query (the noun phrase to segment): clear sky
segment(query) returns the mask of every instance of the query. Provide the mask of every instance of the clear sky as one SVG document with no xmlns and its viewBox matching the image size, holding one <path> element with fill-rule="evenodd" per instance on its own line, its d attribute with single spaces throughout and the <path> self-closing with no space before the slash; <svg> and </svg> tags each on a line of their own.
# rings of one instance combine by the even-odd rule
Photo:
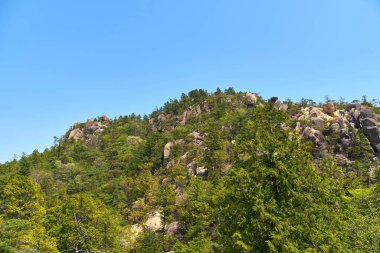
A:
<svg viewBox="0 0 380 253">
<path fill-rule="evenodd" d="M 380 98 L 380 0 L 374 0 L 209 0 L 115 0 L 111 1 L 89 0 L 0 0 L 0 163 L 12 159 L 13 154 L 28 153 L 37 148 L 41 150 L 53 144 L 53 136 L 61 136 L 75 122 L 105 114 L 113 117 L 132 113 L 147 114 L 167 101 L 195 88 L 202 88 L 212 91 L 219 87 L 223 89 L 232 86 L 235 90 L 259 92 L 264 98 L 275 96 L 297 100 L 304 96 L 321 102 L 326 95 L 337 100 L 341 96 L 350 101 L 365 94 L 370 98 Z"/>
</svg>

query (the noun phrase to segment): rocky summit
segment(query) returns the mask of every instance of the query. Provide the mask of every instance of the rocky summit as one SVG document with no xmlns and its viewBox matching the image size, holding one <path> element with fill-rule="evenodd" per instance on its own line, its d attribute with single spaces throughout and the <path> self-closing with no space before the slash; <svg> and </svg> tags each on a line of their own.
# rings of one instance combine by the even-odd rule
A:
<svg viewBox="0 0 380 253">
<path fill-rule="evenodd" d="M 306 99 L 297 102 L 289 100 L 282 101 L 276 96 L 265 98 L 254 92 L 237 92 L 232 88 L 209 93 L 204 90 L 195 90 L 169 101 L 149 115 L 142 116 L 133 114 L 112 119 L 104 116 L 74 124 L 55 145 L 41 153 L 36 151 L 19 159 L 0 165 L 0 252 L 279 252 L 380 252 L 380 126 L 380 108 L 376 101 L 359 100 L 351 102 L 328 100 L 321 103 Z"/>
</svg>

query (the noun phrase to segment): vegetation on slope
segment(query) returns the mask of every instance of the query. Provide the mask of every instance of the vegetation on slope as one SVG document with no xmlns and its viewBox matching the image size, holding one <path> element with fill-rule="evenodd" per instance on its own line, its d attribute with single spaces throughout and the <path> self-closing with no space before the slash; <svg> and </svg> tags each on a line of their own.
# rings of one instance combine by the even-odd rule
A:
<svg viewBox="0 0 380 253">
<path fill-rule="evenodd" d="M 269 101 L 250 93 L 238 93 L 230 88 L 223 92 L 219 89 L 212 94 L 202 90 L 195 90 L 177 100 L 172 100 L 148 116 L 131 115 L 111 120 L 105 117 L 77 124 L 52 147 L 41 153 L 36 152 L 0 166 L 0 252 L 243 252 L 380 252 L 380 177 L 376 138 L 373 134 L 373 123 L 380 111 L 376 104 L 363 98 L 362 103 L 352 104 L 341 101 L 323 105 L 304 99 L 297 103 L 288 100 L 284 104 L 274 97 Z M 361 113 L 362 118 L 352 117 L 356 113 Z"/>
</svg>

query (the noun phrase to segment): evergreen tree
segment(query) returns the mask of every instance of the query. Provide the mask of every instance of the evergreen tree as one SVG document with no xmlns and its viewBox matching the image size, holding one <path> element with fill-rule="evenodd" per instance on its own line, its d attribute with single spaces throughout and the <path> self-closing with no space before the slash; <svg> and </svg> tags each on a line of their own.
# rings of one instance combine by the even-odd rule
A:
<svg viewBox="0 0 380 253">
<path fill-rule="evenodd" d="M 288 116 L 268 104 L 265 108 L 254 110 L 244 124 L 238 137 L 236 148 L 236 160 L 233 169 L 226 179 L 223 191 L 221 195 L 222 200 L 220 210 L 222 221 L 220 228 L 222 249 L 227 252 L 243 251 L 248 252 L 312 252 L 318 251 L 339 252 L 347 252 L 347 248 L 340 233 L 341 224 L 339 218 L 339 196 L 335 196 L 335 187 L 325 183 L 323 178 L 318 174 L 306 146 L 299 142 L 288 128 Z"/>
</svg>

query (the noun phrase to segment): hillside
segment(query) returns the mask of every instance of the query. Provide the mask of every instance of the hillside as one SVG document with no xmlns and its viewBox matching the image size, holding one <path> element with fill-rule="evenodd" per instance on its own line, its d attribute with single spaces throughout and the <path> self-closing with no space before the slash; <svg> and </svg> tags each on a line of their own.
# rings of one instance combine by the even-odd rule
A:
<svg viewBox="0 0 380 253">
<path fill-rule="evenodd" d="M 19 159 L 0 165 L 0 252 L 248 252 L 380 252 L 380 109 L 378 104 L 364 99 L 350 103 L 342 101 L 327 101 L 321 104 L 305 98 L 298 102 L 282 101 L 275 97 L 265 99 L 254 93 L 235 91 L 231 88 L 208 93 L 203 90 L 194 90 L 166 103 L 163 107 L 146 116 L 132 115 L 111 119 L 105 116 L 75 124 L 50 148 L 41 153 L 36 151 Z"/>
</svg>

